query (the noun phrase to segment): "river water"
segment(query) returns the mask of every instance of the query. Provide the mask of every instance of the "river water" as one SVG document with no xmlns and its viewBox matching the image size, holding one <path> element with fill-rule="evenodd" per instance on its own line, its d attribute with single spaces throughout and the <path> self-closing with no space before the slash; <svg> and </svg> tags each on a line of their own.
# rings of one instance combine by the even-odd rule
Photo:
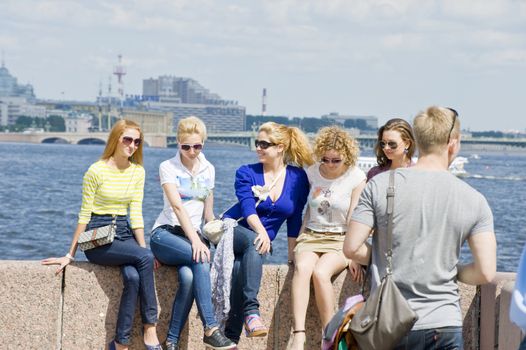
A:
<svg viewBox="0 0 526 350">
<path fill-rule="evenodd" d="M 0 143 L 0 259 L 12 259 L 35 260 L 65 254 L 69 246 L 71 237 L 74 230 L 81 201 L 82 176 L 89 166 L 102 155 L 103 146 L 85 145 Z M 524 218 L 524 191 L 526 183 L 526 154 L 481 153 L 476 156 L 466 153 L 460 155 L 470 158 L 465 168 L 470 175 L 464 180 L 485 195 L 493 211 L 498 245 L 498 271 L 515 271 L 523 246 L 526 240 L 526 222 Z M 216 215 L 235 202 L 233 187 L 235 171 L 240 165 L 257 161 L 255 153 L 244 147 L 206 144 L 205 155 L 216 167 L 215 211 Z M 146 179 L 143 209 L 146 231 L 149 231 L 162 207 L 162 191 L 159 185 L 158 166 L 162 161 L 174 156 L 175 149 L 145 148 L 145 159 Z M 267 263 L 286 263 L 286 234 L 282 231 L 274 242 L 274 255 L 267 259 Z M 470 260 L 465 246 L 462 259 Z M 79 249 L 77 259 L 86 259 Z M 362 155 L 372 155 L 366 152 Z"/>
</svg>

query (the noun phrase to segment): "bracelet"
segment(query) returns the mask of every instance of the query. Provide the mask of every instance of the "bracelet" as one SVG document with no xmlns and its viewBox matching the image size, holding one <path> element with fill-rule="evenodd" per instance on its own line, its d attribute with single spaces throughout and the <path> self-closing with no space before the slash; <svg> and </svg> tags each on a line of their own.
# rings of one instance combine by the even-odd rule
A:
<svg viewBox="0 0 526 350">
<path fill-rule="evenodd" d="M 71 260 L 72 261 L 74 261 L 75 260 L 73 256 L 68 252 L 65 256 L 67 258 Z"/>
</svg>

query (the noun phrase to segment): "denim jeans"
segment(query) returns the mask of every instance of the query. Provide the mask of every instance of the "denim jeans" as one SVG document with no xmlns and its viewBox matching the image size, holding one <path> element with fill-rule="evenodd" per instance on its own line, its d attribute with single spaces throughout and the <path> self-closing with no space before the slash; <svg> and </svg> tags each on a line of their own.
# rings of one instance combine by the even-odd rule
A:
<svg viewBox="0 0 526 350">
<path fill-rule="evenodd" d="M 214 315 L 214 311 L 211 299 L 210 264 L 207 262 L 203 263 L 193 261 L 191 244 L 184 234 L 183 230 L 179 226 L 173 227 L 167 225 L 163 225 L 155 229 L 152 233 L 150 241 L 150 246 L 156 258 L 163 264 L 177 266 L 178 273 L 179 285 L 173 305 L 171 318 L 168 332 L 167 341 L 173 343 L 178 341 L 182 330 L 187 320 L 190 309 L 195 298 L 198 311 L 205 329 L 212 328 L 218 326 L 217 322 Z"/>
<path fill-rule="evenodd" d="M 126 216 L 118 216 L 116 235 L 112 243 L 85 251 L 85 255 L 90 262 L 101 265 L 110 266 L 120 266 L 124 285 L 118 315 L 115 339 L 119 344 L 130 345 L 133 322 L 137 301 L 140 297 L 140 307 L 142 322 L 146 324 L 154 324 L 158 322 L 157 301 L 155 292 L 153 271 L 154 263 L 154 257 L 150 250 L 139 246 L 133 235 Z M 112 215 L 97 215 L 93 214 L 87 226 L 87 230 L 111 224 Z"/>
<path fill-rule="evenodd" d="M 440 328 L 428 329 L 410 331 L 395 348 L 395 350 L 462 350 L 463 346 L 462 327 L 444 327 Z"/>
<path fill-rule="evenodd" d="M 259 304 L 257 297 L 260 287 L 262 275 L 262 268 L 264 256 L 259 254 L 253 243 L 256 237 L 256 233 L 242 226 L 237 226 L 234 230 L 234 249 L 235 259 L 234 268 L 232 272 L 232 285 L 230 298 L 231 308 L 225 328 L 225 335 L 236 343 L 238 343 L 243 326 L 244 317 L 252 314 L 259 314 Z"/>
</svg>

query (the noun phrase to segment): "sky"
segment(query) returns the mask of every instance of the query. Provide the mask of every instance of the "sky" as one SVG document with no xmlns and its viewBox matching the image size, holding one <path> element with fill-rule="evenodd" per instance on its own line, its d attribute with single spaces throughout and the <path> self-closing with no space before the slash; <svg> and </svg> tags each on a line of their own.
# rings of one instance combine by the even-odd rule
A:
<svg viewBox="0 0 526 350">
<path fill-rule="evenodd" d="M 526 101 L 526 0 L 277 0 L 255 1 L 197 0 L 132 0 L 126 1 L 82 0 L 60 1 L 38 0 L 1 0 L 0 5 L 0 48 L 4 53 L 5 67 L 23 83 L 31 83 L 39 99 L 95 100 L 101 83 L 105 92 L 118 55 L 122 54 L 127 73 L 124 79 L 125 94 L 142 94 L 142 79 L 168 75 L 193 78 L 210 91 L 246 107 L 247 114 L 260 114 L 262 89 L 267 88 L 267 114 L 290 116 L 319 116 L 333 112 L 348 115 L 373 115 L 382 123 L 393 117 L 410 119 L 430 104 L 454 107 L 459 113 L 463 128 L 473 130 L 526 130 L 526 113 L 523 105 Z"/>
</svg>

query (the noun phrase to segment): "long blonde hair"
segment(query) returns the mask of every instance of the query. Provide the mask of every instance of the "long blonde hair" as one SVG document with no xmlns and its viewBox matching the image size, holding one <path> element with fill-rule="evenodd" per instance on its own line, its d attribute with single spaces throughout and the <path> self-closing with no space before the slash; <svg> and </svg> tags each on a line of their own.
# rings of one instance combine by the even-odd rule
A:
<svg viewBox="0 0 526 350">
<path fill-rule="evenodd" d="M 290 164 L 303 167 L 312 165 L 314 162 L 311 149 L 308 138 L 306 136 L 298 127 L 291 127 L 273 122 L 266 122 L 259 127 L 259 132 L 266 132 L 270 141 L 275 144 L 284 146 L 284 160 L 285 164 Z"/>
<path fill-rule="evenodd" d="M 107 160 L 113 156 L 115 152 L 121 136 L 126 129 L 134 129 L 140 132 L 140 136 L 141 142 L 133 154 L 129 159 L 133 163 L 143 165 L 143 149 L 144 137 L 142 131 L 140 127 L 136 122 L 129 120 L 124 119 L 116 122 L 112 128 L 108 137 L 104 151 L 101 157 L 102 160 Z"/>
</svg>

